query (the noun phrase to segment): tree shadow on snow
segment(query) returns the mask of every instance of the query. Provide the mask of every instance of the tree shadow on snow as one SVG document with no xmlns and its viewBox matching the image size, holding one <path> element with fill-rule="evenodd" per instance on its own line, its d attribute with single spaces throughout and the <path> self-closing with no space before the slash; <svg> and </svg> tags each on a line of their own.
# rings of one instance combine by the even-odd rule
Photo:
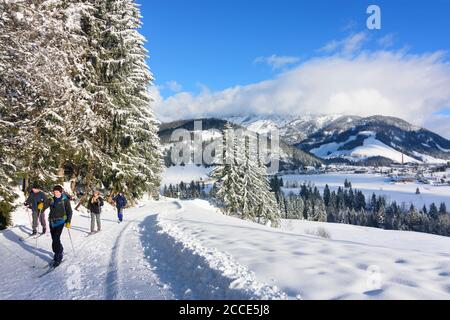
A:
<svg viewBox="0 0 450 320">
<path fill-rule="evenodd" d="M 3 236 L 8 240 L 12 242 L 16 243 L 20 246 L 25 250 L 30 253 L 45 261 L 51 261 L 53 257 L 53 253 L 38 246 L 36 247 L 36 240 L 30 238 L 30 241 L 21 241 L 19 237 L 14 233 L 12 231 L 6 230 L 3 232 Z M 16 254 L 20 255 L 20 251 Z M 26 229 L 24 226 L 23 228 Z"/>
<path fill-rule="evenodd" d="M 160 247 L 161 238 L 158 234 L 159 230 L 157 226 L 157 215 L 153 215 L 148 217 L 140 224 L 140 228 L 145 228 L 145 232 L 141 234 L 140 240 L 144 249 L 144 253 L 147 260 L 153 268 L 153 272 L 163 284 L 168 285 L 175 299 L 193 299 L 185 295 L 189 287 L 176 269 L 176 268 L 169 263 L 167 255 L 171 253 L 158 250 Z M 154 245 L 155 243 L 159 243 L 159 245 Z"/>
</svg>

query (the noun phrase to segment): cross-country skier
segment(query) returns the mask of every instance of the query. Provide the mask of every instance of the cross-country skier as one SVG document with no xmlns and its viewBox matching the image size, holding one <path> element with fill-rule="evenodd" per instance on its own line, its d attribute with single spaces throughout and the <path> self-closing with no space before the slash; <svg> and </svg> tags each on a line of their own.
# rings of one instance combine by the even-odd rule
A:
<svg viewBox="0 0 450 320">
<path fill-rule="evenodd" d="M 104 200 L 103 199 L 100 195 L 100 191 L 95 191 L 93 195 L 89 200 L 87 208 L 91 215 L 91 234 L 95 233 L 95 223 L 97 223 L 97 232 L 101 232 L 101 219 L 100 221 L 101 208 L 104 204 Z"/>
<path fill-rule="evenodd" d="M 54 253 L 54 257 L 53 266 L 56 267 L 60 264 L 63 258 L 63 253 L 64 249 L 61 243 L 60 238 L 65 225 L 69 230 L 71 226 L 72 210 L 69 198 L 63 193 L 63 188 L 58 185 L 53 188 L 53 198 L 47 200 L 44 209 L 50 208 L 49 219 L 50 230 L 52 238 L 52 249 Z"/>
<path fill-rule="evenodd" d="M 123 210 L 127 204 L 127 201 L 123 193 L 121 192 L 119 192 L 112 200 L 115 202 L 117 210 L 118 217 L 118 221 L 120 224 L 123 220 Z"/>
<path fill-rule="evenodd" d="M 43 209 L 46 198 L 45 194 L 41 191 L 40 186 L 36 183 L 34 183 L 31 191 L 24 205 L 32 209 L 32 236 L 37 235 L 37 229 L 39 222 L 42 227 L 42 234 L 46 234 L 46 227 L 45 214 Z"/>
</svg>

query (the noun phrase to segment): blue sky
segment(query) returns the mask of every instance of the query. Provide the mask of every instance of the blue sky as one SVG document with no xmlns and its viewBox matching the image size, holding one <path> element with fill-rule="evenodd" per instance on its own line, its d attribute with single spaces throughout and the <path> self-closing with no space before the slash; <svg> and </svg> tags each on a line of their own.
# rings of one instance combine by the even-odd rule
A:
<svg viewBox="0 0 450 320">
<path fill-rule="evenodd" d="M 187 93 L 192 100 L 191 113 L 200 104 L 199 100 L 205 91 L 214 96 L 238 86 L 252 90 L 252 86 L 276 79 L 295 69 L 313 65 L 313 61 L 319 59 L 323 62 L 331 57 L 354 62 L 364 55 L 388 52 L 403 57 L 391 57 L 390 62 L 397 61 L 401 63 L 422 65 L 427 62 L 441 68 L 427 77 L 439 78 L 438 85 L 447 80 L 448 55 L 446 51 L 450 49 L 450 38 L 447 34 L 450 30 L 450 0 L 416 1 L 397 0 L 393 1 L 331 0 L 308 1 L 292 0 L 139 0 L 144 19 L 141 31 L 148 39 L 147 47 L 150 52 L 149 65 L 155 76 L 158 94 L 163 102 Z M 381 7 L 381 30 L 368 30 L 366 26 L 367 8 L 371 3 Z M 441 108 L 434 106 L 431 114 L 450 115 L 450 106 L 446 92 L 432 95 L 426 100 L 442 104 Z M 387 96 L 383 90 L 369 82 L 364 89 L 379 96 L 392 108 L 403 100 Z M 378 56 L 363 61 L 373 66 L 376 59 L 383 60 Z M 427 58 L 427 54 L 439 54 L 439 58 Z M 172 107 L 176 110 L 173 100 L 169 105 L 165 102 L 165 108 Z M 347 53 L 348 43 L 357 44 Z M 421 122 L 431 121 L 424 114 Z M 212 111 L 205 106 L 204 114 Z M 271 101 L 273 106 L 278 102 Z M 277 113 L 272 107 L 271 112 Z"/>
</svg>

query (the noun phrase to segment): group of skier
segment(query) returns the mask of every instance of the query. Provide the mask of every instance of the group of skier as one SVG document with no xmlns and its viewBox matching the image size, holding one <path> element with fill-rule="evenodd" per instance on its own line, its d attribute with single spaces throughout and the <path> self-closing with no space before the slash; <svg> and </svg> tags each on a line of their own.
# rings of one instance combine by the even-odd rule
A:
<svg viewBox="0 0 450 320">
<path fill-rule="evenodd" d="M 33 184 L 30 193 L 24 205 L 32 211 L 32 232 L 30 236 L 37 236 L 38 233 L 37 228 L 40 223 L 42 227 L 42 234 L 47 233 L 47 225 L 45 217 L 45 211 L 49 208 L 48 220 L 49 228 L 52 240 L 52 249 L 54 256 L 52 267 L 58 267 L 62 261 L 64 250 L 60 239 L 64 228 L 70 229 L 73 212 L 70 202 L 71 198 L 64 190 L 62 186 L 58 185 L 54 186 L 52 191 L 53 197 L 47 198 L 45 194 L 38 184 Z M 91 234 L 101 231 L 101 210 L 104 204 L 104 201 L 99 191 L 94 191 L 87 204 L 87 208 L 91 216 Z M 115 204 L 117 209 L 118 221 L 120 224 L 123 220 L 123 211 L 127 204 L 127 200 L 121 191 L 111 199 Z M 97 230 L 94 229 L 97 224 Z"/>
</svg>

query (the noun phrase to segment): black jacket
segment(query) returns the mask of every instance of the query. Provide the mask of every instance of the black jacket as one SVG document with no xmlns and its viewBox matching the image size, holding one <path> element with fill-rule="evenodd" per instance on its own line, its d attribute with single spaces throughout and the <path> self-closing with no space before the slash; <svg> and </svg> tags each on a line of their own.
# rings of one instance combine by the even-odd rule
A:
<svg viewBox="0 0 450 320">
<path fill-rule="evenodd" d="M 104 201 L 102 197 L 99 197 L 96 202 L 93 203 L 92 201 L 93 197 L 92 196 L 89 200 L 87 208 L 90 212 L 97 214 L 100 214 L 101 212 L 101 208 L 104 204 Z"/>
<path fill-rule="evenodd" d="M 49 199 L 48 198 L 44 206 L 44 210 L 50 207 L 49 220 L 51 222 L 63 219 L 66 223 L 70 223 L 72 218 L 72 210 L 69 198 L 64 194 L 58 199 L 54 197 Z"/>
</svg>

